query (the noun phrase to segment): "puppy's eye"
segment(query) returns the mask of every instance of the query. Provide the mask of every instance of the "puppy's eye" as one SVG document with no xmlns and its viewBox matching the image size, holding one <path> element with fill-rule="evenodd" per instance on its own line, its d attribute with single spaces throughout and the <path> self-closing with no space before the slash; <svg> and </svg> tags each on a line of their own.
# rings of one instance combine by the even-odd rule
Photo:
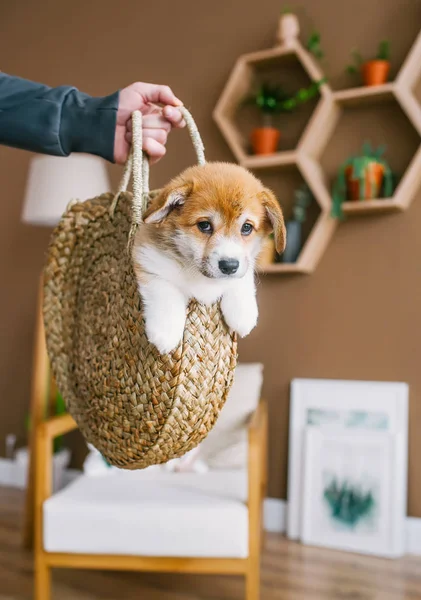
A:
<svg viewBox="0 0 421 600">
<path fill-rule="evenodd" d="M 198 222 L 197 225 L 200 231 L 204 233 L 210 234 L 213 232 L 213 228 L 211 223 L 208 221 L 200 221 L 202 222 Z"/>
<path fill-rule="evenodd" d="M 241 234 L 245 236 L 246 236 L 250 235 L 253 230 L 253 225 L 249 223 L 245 222 L 247 223 L 244 223 L 241 229 Z"/>
</svg>

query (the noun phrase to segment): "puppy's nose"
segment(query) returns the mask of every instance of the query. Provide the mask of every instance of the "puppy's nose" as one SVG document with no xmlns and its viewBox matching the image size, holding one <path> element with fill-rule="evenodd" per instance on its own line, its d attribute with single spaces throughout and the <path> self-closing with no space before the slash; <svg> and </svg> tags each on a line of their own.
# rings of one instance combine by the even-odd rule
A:
<svg viewBox="0 0 421 600">
<path fill-rule="evenodd" d="M 220 270 L 223 274 L 227 274 L 228 275 L 233 274 L 238 270 L 239 266 L 239 260 L 231 258 L 227 258 L 229 259 L 221 259 L 218 264 Z"/>
</svg>

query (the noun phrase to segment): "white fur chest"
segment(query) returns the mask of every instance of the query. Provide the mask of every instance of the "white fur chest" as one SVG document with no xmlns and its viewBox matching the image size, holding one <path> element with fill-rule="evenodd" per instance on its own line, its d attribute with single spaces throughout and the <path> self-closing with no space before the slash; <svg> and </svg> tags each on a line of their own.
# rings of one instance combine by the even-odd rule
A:
<svg viewBox="0 0 421 600">
<path fill-rule="evenodd" d="M 186 310 L 190 299 L 194 298 L 205 305 L 209 305 L 220 299 L 223 316 L 228 327 L 242 336 L 247 335 L 256 324 L 258 316 L 253 275 L 251 270 L 242 279 L 224 280 L 210 279 L 198 273 L 184 268 L 174 259 L 164 254 L 150 244 L 135 248 L 133 257 L 136 264 L 143 272 L 138 282 L 143 303 L 146 335 L 149 341 L 156 346 L 160 353 L 164 354 L 175 349 L 182 339 L 186 320 Z"/>
<path fill-rule="evenodd" d="M 172 258 L 164 254 L 152 246 L 146 245 L 135 249 L 135 258 L 145 272 L 160 279 L 174 286 L 184 297 L 187 301 L 193 298 L 207 306 L 219 300 L 225 291 L 235 284 L 235 280 L 231 280 L 227 281 L 210 279 L 199 273 L 193 273 L 184 268 Z"/>
</svg>

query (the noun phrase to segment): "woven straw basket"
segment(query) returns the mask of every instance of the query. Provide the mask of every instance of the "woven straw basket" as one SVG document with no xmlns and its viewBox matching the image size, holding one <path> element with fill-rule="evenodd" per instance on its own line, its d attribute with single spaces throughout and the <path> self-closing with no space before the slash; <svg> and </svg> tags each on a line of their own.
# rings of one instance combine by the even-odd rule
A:
<svg viewBox="0 0 421 600">
<path fill-rule="evenodd" d="M 45 267 L 44 312 L 47 346 L 54 376 L 69 410 L 87 441 L 93 444 L 110 464 L 127 469 L 140 469 L 178 457 L 195 447 L 213 427 L 231 386 L 236 362 L 236 338 L 225 326 L 218 304 L 208 307 L 193 301 L 189 304 L 183 342 L 171 353 L 162 355 L 147 341 L 142 314 L 142 304 L 127 245 L 141 221 L 142 211 L 148 199 L 147 181 L 148 177 L 147 160 L 142 160 L 141 119 L 139 112 L 133 115 L 133 148 L 117 197 L 106 194 L 90 200 L 70 204 L 53 234 Z M 184 111 L 200 163 L 204 163 L 203 147 L 191 116 Z M 133 194 L 125 192 L 133 169 Z"/>
</svg>

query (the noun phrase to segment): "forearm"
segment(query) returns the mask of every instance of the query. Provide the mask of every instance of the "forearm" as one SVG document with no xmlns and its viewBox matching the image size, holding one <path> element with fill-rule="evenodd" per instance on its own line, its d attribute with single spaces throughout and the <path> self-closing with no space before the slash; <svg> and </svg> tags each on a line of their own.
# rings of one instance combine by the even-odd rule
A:
<svg viewBox="0 0 421 600">
<path fill-rule="evenodd" d="M 36 152 L 61 156 L 66 156 L 72 152 L 84 152 L 98 155 L 110 161 L 114 161 L 114 142 L 118 102 L 118 92 L 104 98 L 93 98 L 80 92 L 75 88 L 64 86 L 53 88 L 30 81 L 0 73 L 0 143 L 19 148 Z"/>
</svg>

